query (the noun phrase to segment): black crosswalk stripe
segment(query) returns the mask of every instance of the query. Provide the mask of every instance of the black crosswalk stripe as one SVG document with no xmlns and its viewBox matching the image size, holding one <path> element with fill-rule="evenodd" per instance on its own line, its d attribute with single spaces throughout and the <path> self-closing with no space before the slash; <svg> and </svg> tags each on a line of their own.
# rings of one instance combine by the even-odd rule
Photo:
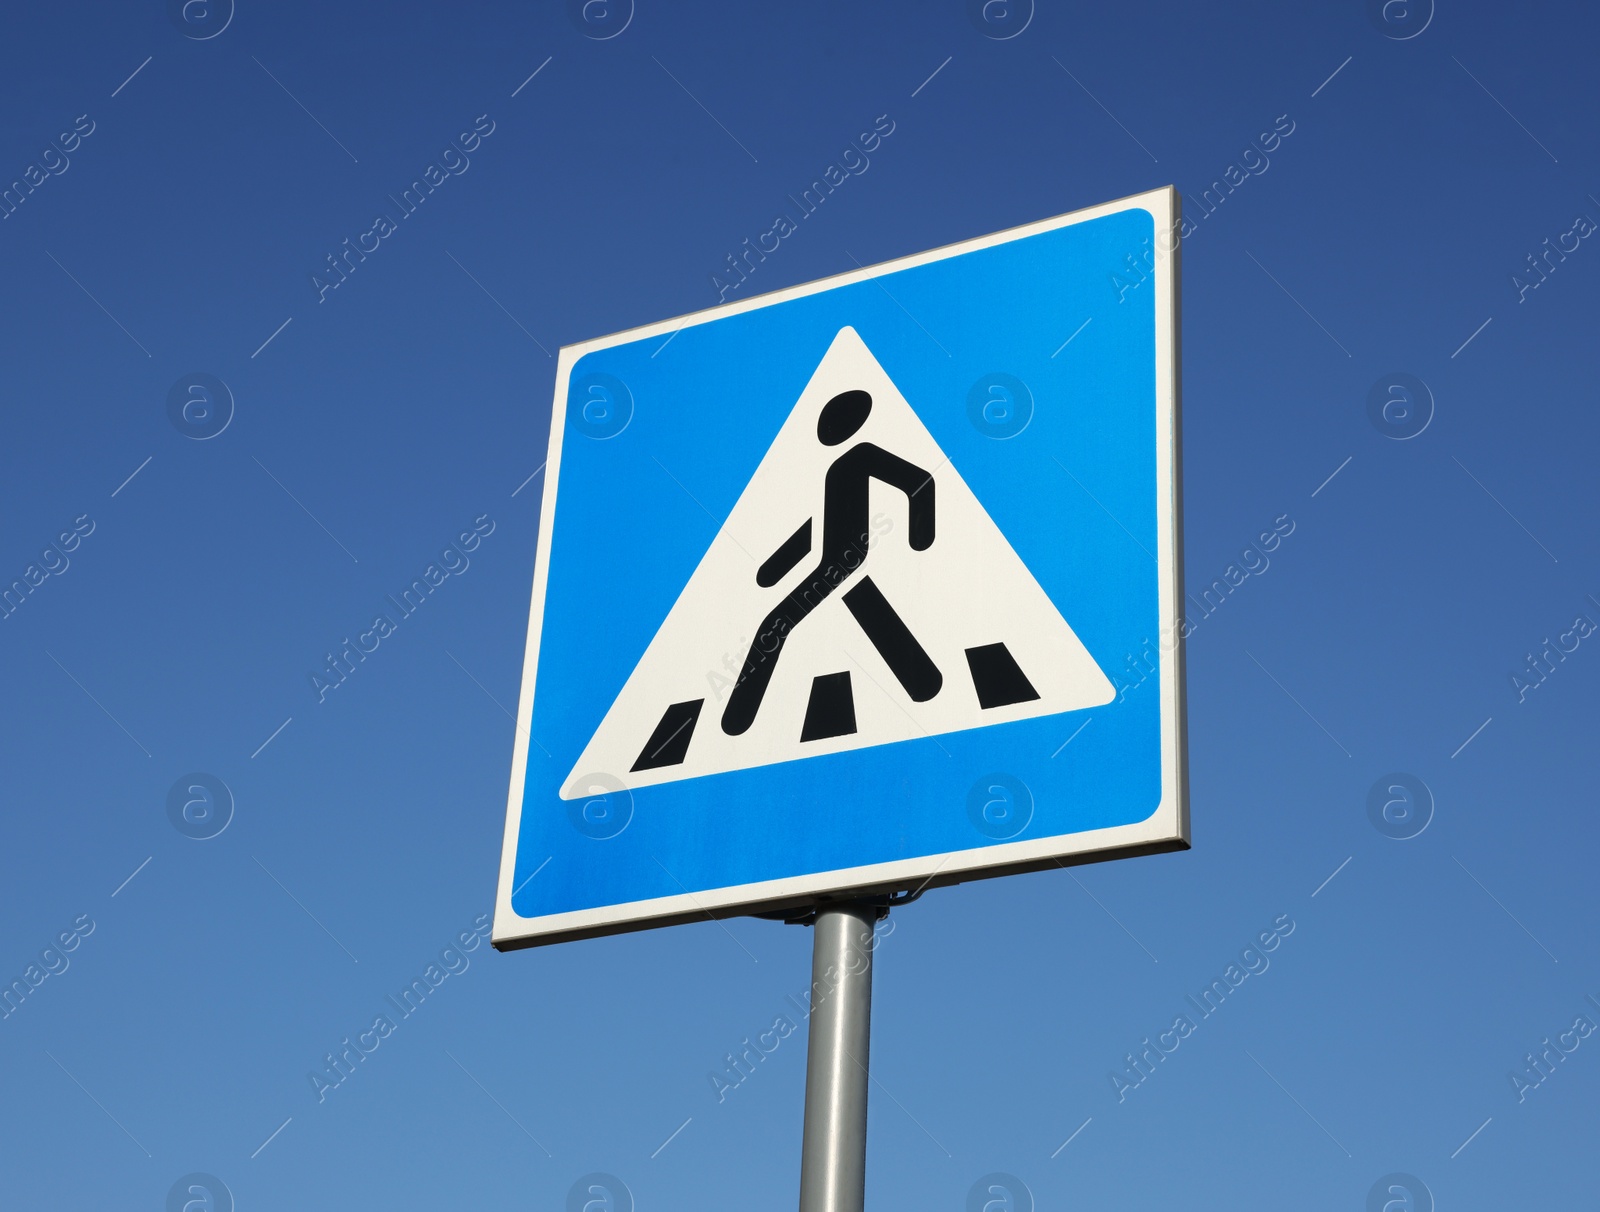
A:
<svg viewBox="0 0 1600 1212">
<path fill-rule="evenodd" d="M 813 681 L 800 739 L 804 742 L 854 734 L 857 729 L 850 672 L 843 672 L 817 676 Z"/>
<path fill-rule="evenodd" d="M 1036 700 L 1040 697 L 1003 642 L 965 649 L 974 685 L 981 707 L 987 709 Z"/>
<path fill-rule="evenodd" d="M 631 770 L 636 771 L 658 768 L 681 764 L 686 757 L 695 726 L 704 702 L 704 698 L 669 705 Z"/>
</svg>

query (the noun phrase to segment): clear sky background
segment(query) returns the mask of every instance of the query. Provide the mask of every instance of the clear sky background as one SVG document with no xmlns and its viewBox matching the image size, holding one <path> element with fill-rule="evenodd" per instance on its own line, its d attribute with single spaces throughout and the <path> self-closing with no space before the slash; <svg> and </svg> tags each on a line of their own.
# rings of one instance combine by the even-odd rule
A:
<svg viewBox="0 0 1600 1212">
<path fill-rule="evenodd" d="M 0 1190 L 8 1207 L 181 1207 L 201 1187 L 218 1206 L 322 1208 L 792 1206 L 797 1188 L 805 1049 L 797 1032 L 719 1103 L 707 1075 L 791 1007 L 809 979 L 809 931 L 746 918 L 510 954 L 450 951 L 492 907 L 538 518 L 539 484 L 558 346 L 715 304 L 714 272 L 882 114 L 894 135 L 741 289 L 772 290 L 1171 183 L 1198 227 L 1183 243 L 1186 567 L 1192 588 L 1220 579 L 1281 518 L 1294 529 L 1188 641 L 1193 851 L 941 890 L 894 914 L 876 970 L 868 1201 L 874 1207 L 1383 1207 L 1573 1206 L 1594 1191 L 1600 1042 L 1572 1024 L 1600 1021 L 1592 824 L 1600 582 L 1594 513 L 1597 164 L 1590 5 L 1476 3 L 1120 6 L 930 3 L 807 6 L 496 4 L 141 4 L 14 7 L 0 43 L 0 183 L 23 182 L 0 209 L 0 582 L 35 581 L 0 622 L 5 810 L 0 816 L 0 980 L 36 986 L 0 1022 Z M 327 654 L 484 514 L 494 525 L 464 568 L 324 702 L 310 687 Z M 452 176 L 321 301 L 312 276 L 431 162 Z M 457 970 L 320 1101 L 309 1077 L 433 963 Z M 1187 1003 L 1282 918 L 1294 928 L 1205 1020 Z M 1187 1012 L 1199 1026 L 1121 1096 L 1109 1075 Z M 220 434 L 203 405 L 182 409 L 192 374 L 221 379 L 234 403 Z M 216 813 L 184 804 L 196 771 L 220 780 Z M 1231 170 L 1239 186 L 1209 215 L 1198 196 Z M 443 153 L 484 114 L 469 165 Z M 618 568 L 595 570 L 597 594 L 626 588 Z"/>
</svg>

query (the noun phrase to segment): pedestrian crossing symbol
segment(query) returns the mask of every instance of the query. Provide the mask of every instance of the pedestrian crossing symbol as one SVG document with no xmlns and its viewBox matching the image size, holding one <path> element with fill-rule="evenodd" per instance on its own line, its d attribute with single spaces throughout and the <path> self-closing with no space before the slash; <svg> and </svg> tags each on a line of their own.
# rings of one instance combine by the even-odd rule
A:
<svg viewBox="0 0 1600 1212">
<path fill-rule="evenodd" d="M 745 912 L 787 909 L 829 894 L 904 891 L 1066 863 L 1185 847 L 1177 484 L 1175 194 L 1159 191 L 561 350 L 557 370 L 494 940 L 511 947 Z M 1131 654 L 1157 650 L 1159 669 L 1129 676 Z M 1125 289 L 1131 263 L 1141 265 L 1141 291 Z"/>
<path fill-rule="evenodd" d="M 1113 687 L 855 330 L 841 328 L 711 545 L 572 769 L 561 796 L 570 800 L 590 793 L 589 771 L 628 771 L 632 788 L 1104 705 L 1114 697 Z"/>
</svg>

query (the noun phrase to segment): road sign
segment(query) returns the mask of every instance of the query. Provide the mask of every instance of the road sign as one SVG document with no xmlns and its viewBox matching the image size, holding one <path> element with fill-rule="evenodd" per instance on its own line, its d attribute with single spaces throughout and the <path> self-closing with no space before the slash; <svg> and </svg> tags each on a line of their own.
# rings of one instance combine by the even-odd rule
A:
<svg viewBox="0 0 1600 1212">
<path fill-rule="evenodd" d="M 896 891 L 1188 845 L 1183 756 L 1178 469 L 1175 194 L 1166 189 L 563 349 L 559 359 L 494 935 L 501 948 L 804 904 L 821 895 Z"/>
</svg>

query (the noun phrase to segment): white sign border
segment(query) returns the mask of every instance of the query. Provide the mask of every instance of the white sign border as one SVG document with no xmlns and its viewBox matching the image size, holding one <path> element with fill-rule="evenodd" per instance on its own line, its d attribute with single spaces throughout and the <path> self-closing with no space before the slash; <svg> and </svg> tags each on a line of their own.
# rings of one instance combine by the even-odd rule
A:
<svg viewBox="0 0 1600 1212">
<path fill-rule="evenodd" d="M 938 887 L 978 878 L 1189 848 L 1183 646 L 1179 632 L 1182 580 L 1178 279 L 1178 196 L 1174 187 L 1165 187 L 943 247 L 568 346 L 559 350 L 532 594 L 492 940 L 497 949 L 506 950 L 699 920 L 802 907 L 814 901 Z M 1152 215 L 1155 251 L 1151 273 L 1155 292 L 1158 586 L 1161 641 L 1158 654 L 1161 725 L 1162 800 L 1152 816 L 1138 823 L 1001 844 L 529 918 L 518 916 L 511 903 L 527 765 L 530 731 L 570 376 L 574 363 L 592 351 L 676 333 L 690 327 L 1132 209 L 1143 209 Z"/>
</svg>

